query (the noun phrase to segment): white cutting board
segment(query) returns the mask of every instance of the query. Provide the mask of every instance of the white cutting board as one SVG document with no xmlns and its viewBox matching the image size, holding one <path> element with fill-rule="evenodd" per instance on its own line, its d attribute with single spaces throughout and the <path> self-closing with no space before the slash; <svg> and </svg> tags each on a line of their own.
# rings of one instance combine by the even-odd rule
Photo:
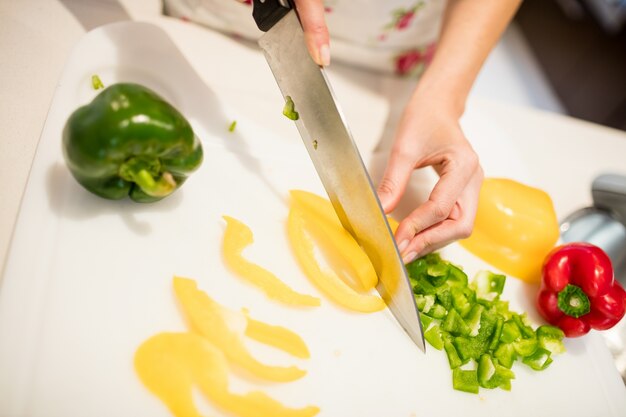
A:
<svg viewBox="0 0 626 417">
<path fill-rule="evenodd" d="M 480 396 L 454 391 L 445 354 L 430 348 L 425 356 L 413 345 L 388 311 L 367 315 L 350 313 L 324 299 L 321 308 L 300 311 L 277 305 L 224 269 L 220 256 L 220 244 L 224 226 L 221 215 L 231 215 L 250 225 L 257 241 L 246 254 L 301 292 L 319 295 L 296 266 L 284 236 L 288 189 L 297 188 L 324 193 L 293 125 L 281 116 L 282 100 L 259 53 L 222 36 L 176 22 L 161 22 L 187 54 L 193 46 L 216 58 L 210 76 L 199 77 L 163 30 L 147 23 L 124 23 L 101 28 L 87 34 L 71 55 L 52 104 L 39 145 L 18 220 L 0 292 L 0 417 L 94 417 L 169 416 L 166 408 L 141 385 L 132 368 L 133 353 L 142 341 L 157 332 L 186 330 L 170 288 L 173 274 L 196 278 L 200 287 L 221 303 L 235 309 L 249 307 L 252 317 L 289 328 L 300 334 L 310 347 L 311 359 L 303 362 L 252 343 L 251 349 L 268 363 L 297 364 L 309 370 L 305 378 L 288 384 L 273 384 L 232 378 L 232 389 L 241 392 L 259 388 L 290 406 L 318 405 L 321 417 L 444 416 L 626 416 L 626 392 L 601 339 L 595 334 L 565 343 L 569 352 L 557 357 L 549 369 L 538 373 L 516 364 L 512 392 L 481 390 Z M 90 75 L 99 74 L 106 85 L 119 81 L 137 81 L 156 90 L 187 115 L 204 144 L 204 164 L 175 195 L 151 205 L 105 201 L 81 189 L 65 168 L 61 152 L 61 130 L 70 112 L 96 95 L 90 86 Z M 381 130 L 387 108 L 383 100 L 339 78 L 335 88 L 344 98 L 349 121 L 372 110 L 372 115 L 353 125 L 357 138 L 363 137 L 362 151 L 372 167 L 385 158 L 368 154 Z M 515 150 L 501 137 L 498 145 L 488 144 L 499 134 L 484 127 L 477 148 L 498 146 L 498 158 L 482 161 L 490 172 L 522 178 L 528 173 L 515 160 Z M 531 289 L 510 278 L 505 293 L 513 308 L 528 310 L 534 319 Z M 485 265 L 455 245 L 443 253 L 472 274 Z M 408 200 L 427 190 L 428 179 L 417 180 Z M 207 416 L 225 415 L 200 398 L 199 405 Z M 226 129 L 232 120 L 239 120 L 235 133 Z M 248 72 L 253 81 L 234 78 Z"/>
</svg>

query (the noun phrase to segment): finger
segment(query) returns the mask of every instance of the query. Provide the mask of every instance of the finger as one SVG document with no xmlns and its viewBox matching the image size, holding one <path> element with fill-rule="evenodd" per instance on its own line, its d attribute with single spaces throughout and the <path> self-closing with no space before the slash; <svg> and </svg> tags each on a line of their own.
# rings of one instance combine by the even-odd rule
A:
<svg viewBox="0 0 626 417">
<path fill-rule="evenodd" d="M 328 66 L 330 62 L 329 35 L 325 20 L 325 13 L 323 0 L 296 0 L 295 2 L 299 17 L 302 24 L 305 35 L 305 40 L 310 54 L 313 60 L 320 66 Z"/>
<path fill-rule="evenodd" d="M 466 237 L 465 235 L 467 228 L 461 221 L 447 219 L 421 232 L 412 239 L 402 256 L 404 263 L 409 263 L 418 257 L 439 249 L 449 244 L 462 237 Z"/>
<path fill-rule="evenodd" d="M 407 217 L 400 225 L 396 233 L 396 239 L 400 242 L 407 240 L 411 240 L 414 236 L 428 228 L 448 218 L 457 201 L 469 182 L 478 167 L 478 161 L 474 153 L 470 153 L 464 157 L 463 162 L 452 160 L 445 161 L 441 169 L 441 175 L 439 180 L 436 184 L 427 201 L 422 204 Z"/>
<path fill-rule="evenodd" d="M 394 210 L 405 190 L 414 167 L 414 162 L 408 155 L 400 151 L 394 151 L 390 155 L 383 177 L 379 183 L 377 190 L 378 196 L 385 213 L 389 213 Z"/>
<path fill-rule="evenodd" d="M 402 253 L 403 258 L 407 263 L 419 256 L 421 256 L 441 248 L 456 240 L 466 238 L 470 236 L 472 231 L 478 204 L 478 195 L 483 178 L 483 170 L 479 168 L 468 184 L 468 185 L 451 211 L 449 218 L 432 226 L 418 234 L 407 244 Z"/>
</svg>

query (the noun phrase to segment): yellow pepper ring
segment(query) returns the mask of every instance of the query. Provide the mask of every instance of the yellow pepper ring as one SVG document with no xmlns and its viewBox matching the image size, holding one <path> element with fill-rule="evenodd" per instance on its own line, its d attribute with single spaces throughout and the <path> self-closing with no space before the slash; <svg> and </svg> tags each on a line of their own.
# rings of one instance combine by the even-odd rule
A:
<svg viewBox="0 0 626 417">
<path fill-rule="evenodd" d="M 297 205 L 291 207 L 288 219 L 288 235 L 294 254 L 305 274 L 317 287 L 336 303 L 353 310 L 363 312 L 375 312 L 385 308 L 385 303 L 381 298 L 373 295 L 357 293 L 332 272 L 322 270 L 315 257 L 313 243 L 306 231 L 318 226 L 309 214 L 309 224 L 305 220 L 307 213 L 299 209 Z"/>
</svg>

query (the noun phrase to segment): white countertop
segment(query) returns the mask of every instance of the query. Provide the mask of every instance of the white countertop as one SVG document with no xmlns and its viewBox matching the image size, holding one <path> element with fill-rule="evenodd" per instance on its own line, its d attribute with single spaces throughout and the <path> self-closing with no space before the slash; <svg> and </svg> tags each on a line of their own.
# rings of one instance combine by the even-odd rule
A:
<svg viewBox="0 0 626 417">
<path fill-rule="evenodd" d="M 0 194 L 0 271 L 2 271 L 29 171 L 50 103 L 65 62 L 73 46 L 86 32 L 85 26 L 91 28 L 108 21 L 123 18 L 152 21 L 168 30 L 170 18 L 160 17 L 160 2 L 155 0 L 123 1 L 123 7 L 109 0 L 92 0 L 85 2 L 78 0 L 0 2 L 0 51 L 3 57 L 0 67 L 1 100 L 0 107 L 0 175 L 5 181 Z M 591 201 L 589 193 L 590 182 L 596 174 L 610 170 L 626 173 L 626 164 L 620 156 L 626 154 L 626 133 L 579 121 L 571 118 L 482 97 L 478 94 L 472 94 L 464 121 L 468 137 L 483 134 L 484 119 L 489 121 L 515 143 L 520 158 L 530 163 L 540 185 L 553 196 L 558 213 L 561 217 Z M 372 84 L 373 76 L 335 66 L 331 71 L 331 77 L 355 76 L 355 85 L 368 85 L 365 94 L 377 94 L 384 99 L 389 95 L 389 85 L 396 82 L 389 79 L 382 79 Z M 173 33 L 174 40 L 194 65 L 193 53 L 201 51 L 201 45 L 186 43 L 184 37 Z M 478 80 L 481 85 L 493 88 L 488 69 Z M 349 108 L 356 99 L 338 92 L 344 108 Z M 486 148 L 480 155 L 483 161 L 499 157 Z M 367 131 L 367 126 L 355 127 L 356 121 L 352 123 L 354 130 Z M 506 175 L 506 172 L 487 172 L 488 175 Z M 558 109 L 558 105 L 548 104 L 543 107 Z M 542 100 L 551 104 L 549 97 Z M 86 13 L 94 9 L 97 13 Z M 81 17 L 82 24 L 75 17 Z"/>
</svg>

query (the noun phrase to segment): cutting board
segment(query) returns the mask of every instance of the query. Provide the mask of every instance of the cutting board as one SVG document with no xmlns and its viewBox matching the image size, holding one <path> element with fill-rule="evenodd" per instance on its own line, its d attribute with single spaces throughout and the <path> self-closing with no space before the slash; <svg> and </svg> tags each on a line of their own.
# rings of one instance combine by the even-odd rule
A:
<svg viewBox="0 0 626 417">
<path fill-rule="evenodd" d="M 431 349 L 421 353 L 387 311 L 367 315 L 348 312 L 321 296 L 303 275 L 292 257 L 284 232 L 290 188 L 324 193 L 293 125 L 281 115 L 282 99 L 259 52 L 224 36 L 179 22 L 161 19 L 158 26 L 146 23 L 122 23 L 100 28 L 86 35 L 71 54 L 51 106 L 28 182 L 0 290 L 0 417 L 82 417 L 169 416 L 167 409 L 141 385 L 132 368 L 134 350 L 155 332 L 186 330 L 172 292 L 173 275 L 195 278 L 201 288 L 222 304 L 236 310 L 246 307 L 254 318 L 286 327 L 300 334 L 310 348 L 311 360 L 297 360 L 250 342 L 252 353 L 269 363 L 298 365 L 309 371 L 305 378 L 291 383 L 277 384 L 232 377 L 231 389 L 237 392 L 260 389 L 289 406 L 318 405 L 320 417 L 371 416 L 621 416 L 626 415 L 626 392 L 601 339 L 596 334 L 566 342 L 567 353 L 558 356 L 548 370 L 536 373 L 517 363 L 512 392 L 481 390 L 480 396 L 454 391 L 445 353 Z M 71 111 L 95 97 L 89 81 L 92 74 L 98 74 L 106 85 L 121 81 L 136 81 L 161 93 L 188 117 L 204 146 L 205 158 L 201 168 L 172 197 L 150 205 L 100 199 L 78 186 L 65 167 L 61 151 L 61 130 Z M 256 239 L 245 256 L 271 270 L 294 289 L 322 297 L 322 307 L 305 310 L 278 305 L 225 269 L 220 252 L 225 213 L 250 225 Z M 333 82 L 372 173 L 379 172 L 386 156 L 372 152 L 389 108 L 384 98 L 361 88 L 349 78 L 336 77 Z M 514 145 L 499 137 L 499 146 L 490 141 L 498 135 L 475 118 L 483 142 L 474 142 L 474 147 L 498 146 L 502 159 L 482 160 L 488 172 L 532 180 L 522 163 L 516 162 Z M 534 289 L 509 278 L 504 294 L 513 309 L 529 311 L 534 322 L 541 323 L 531 307 Z M 442 252 L 443 256 L 464 267 L 470 275 L 487 266 L 454 244 Z M 431 178 L 417 176 L 404 201 L 405 211 L 428 191 Z M 189 65 L 189 55 L 200 51 L 213 58 L 199 65 L 202 77 Z M 198 395 L 199 408 L 208 416 L 226 415 Z M 233 119 L 239 121 L 234 132 L 226 130 Z"/>
</svg>

